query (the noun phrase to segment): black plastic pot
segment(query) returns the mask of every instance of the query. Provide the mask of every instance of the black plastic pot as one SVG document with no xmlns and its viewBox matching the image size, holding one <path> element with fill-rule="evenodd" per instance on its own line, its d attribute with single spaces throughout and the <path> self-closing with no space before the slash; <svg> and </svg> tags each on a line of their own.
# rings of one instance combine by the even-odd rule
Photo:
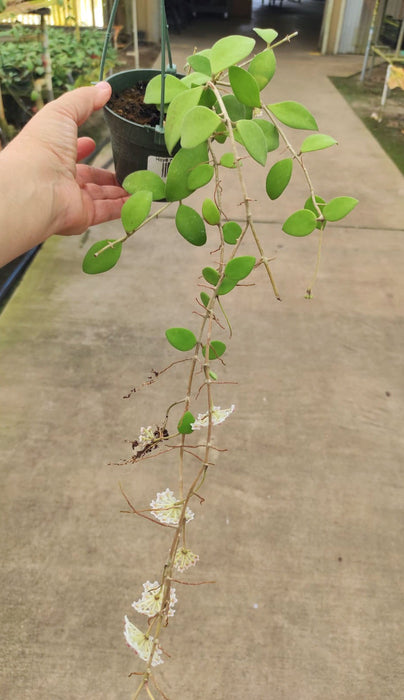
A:
<svg viewBox="0 0 404 700">
<path fill-rule="evenodd" d="M 121 183 L 128 174 L 137 170 L 151 170 L 163 177 L 165 176 L 172 157 L 167 151 L 164 141 L 164 134 L 160 133 L 156 127 L 145 125 L 137 124 L 113 112 L 111 108 L 104 106 L 104 115 L 110 131 L 113 155 L 117 180 Z M 115 94 L 119 94 L 127 88 L 132 87 L 139 82 L 148 82 L 155 76 L 161 73 L 157 69 L 133 69 L 120 72 L 106 78 Z"/>
</svg>

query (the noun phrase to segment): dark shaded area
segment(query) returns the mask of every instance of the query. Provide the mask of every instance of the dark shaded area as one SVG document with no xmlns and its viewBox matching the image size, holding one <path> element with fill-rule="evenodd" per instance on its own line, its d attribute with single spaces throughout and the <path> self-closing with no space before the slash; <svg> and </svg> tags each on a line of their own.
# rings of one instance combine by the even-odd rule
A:
<svg viewBox="0 0 404 700">
<path fill-rule="evenodd" d="M 110 99 L 107 106 L 111 108 L 115 113 L 128 120 L 143 125 L 147 124 L 151 126 L 155 126 L 159 123 L 160 117 L 160 112 L 155 106 L 144 103 L 144 97 L 147 83 L 140 82 L 135 85 L 127 88 L 119 94 L 113 94 Z"/>
</svg>

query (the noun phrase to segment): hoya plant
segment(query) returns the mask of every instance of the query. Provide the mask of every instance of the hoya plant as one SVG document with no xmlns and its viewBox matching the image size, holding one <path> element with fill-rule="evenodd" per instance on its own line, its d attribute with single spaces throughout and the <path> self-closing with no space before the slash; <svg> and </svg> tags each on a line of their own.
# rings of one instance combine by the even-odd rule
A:
<svg viewBox="0 0 404 700">
<path fill-rule="evenodd" d="M 83 262 L 84 272 L 91 274 L 105 272 L 117 264 L 124 246 L 140 227 L 150 225 L 168 207 L 174 207 L 176 230 L 186 244 L 206 248 L 206 264 L 200 271 L 199 292 L 191 322 L 185 320 L 180 327 L 168 327 L 165 336 L 174 353 L 167 367 L 153 373 L 141 386 L 155 383 L 171 366 L 182 365 L 185 374 L 182 392 L 173 397 L 163 415 L 155 418 L 154 424 L 140 427 L 125 464 L 136 463 L 173 453 L 179 461 L 165 484 L 159 484 L 147 503 L 139 503 L 122 490 L 126 511 L 155 525 L 156 537 L 169 538 L 167 557 L 161 562 L 158 580 L 149 580 L 147 573 L 124 623 L 124 635 L 127 645 L 137 654 L 139 665 L 133 675 L 136 681 L 133 697 L 167 697 L 156 676 L 156 669 L 165 659 L 164 630 L 174 616 L 180 584 L 186 583 L 193 567 L 204 567 L 198 556 L 195 504 L 203 501 L 203 487 L 216 457 L 215 433 L 223 421 L 230 419 L 236 405 L 220 407 L 221 372 L 232 331 L 226 308 L 226 298 L 237 288 L 255 282 L 257 268 L 263 267 L 275 297 L 279 296 L 268 258 L 259 239 L 253 216 L 254 193 L 248 190 L 245 165 L 248 158 L 256 165 L 255 178 L 263 177 L 269 206 L 285 192 L 296 170 L 307 184 L 307 194 L 298 210 L 290 213 L 281 227 L 286 235 L 304 237 L 316 232 L 321 242 L 327 223 L 342 220 L 355 206 L 358 201 L 342 192 L 326 202 L 315 189 L 306 164 L 306 154 L 336 146 L 336 140 L 330 135 L 319 133 L 315 117 L 304 105 L 294 101 L 270 102 L 265 91 L 276 71 L 276 47 L 292 36 L 279 40 L 274 29 L 254 29 L 261 42 L 257 51 L 255 38 L 233 35 L 220 39 L 212 47 L 189 56 L 185 78 L 166 75 L 165 93 L 166 111 L 164 130 L 167 149 L 173 155 L 165 180 L 152 171 L 137 171 L 127 176 L 122 185 L 130 195 L 121 212 L 123 234 L 115 239 L 98 241 L 88 250 Z M 148 83 L 145 98 L 146 103 L 160 105 L 161 79 L 159 74 Z M 227 210 L 224 201 L 224 180 L 240 192 L 237 211 Z M 200 209 L 187 203 L 187 198 L 201 188 L 208 188 Z M 311 297 L 311 284 L 305 295 Z M 223 177 L 229 171 L 234 177 Z"/>
</svg>

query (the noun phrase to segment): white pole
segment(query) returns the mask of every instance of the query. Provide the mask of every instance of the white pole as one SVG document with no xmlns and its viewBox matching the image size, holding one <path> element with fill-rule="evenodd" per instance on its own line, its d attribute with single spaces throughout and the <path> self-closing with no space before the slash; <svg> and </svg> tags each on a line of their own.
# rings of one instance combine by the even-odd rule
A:
<svg viewBox="0 0 404 700">
<path fill-rule="evenodd" d="M 136 0 L 132 0 L 133 27 L 134 52 L 135 66 L 136 69 L 140 68 L 139 63 L 139 55 L 138 32 L 137 9 L 137 4 Z"/>
</svg>

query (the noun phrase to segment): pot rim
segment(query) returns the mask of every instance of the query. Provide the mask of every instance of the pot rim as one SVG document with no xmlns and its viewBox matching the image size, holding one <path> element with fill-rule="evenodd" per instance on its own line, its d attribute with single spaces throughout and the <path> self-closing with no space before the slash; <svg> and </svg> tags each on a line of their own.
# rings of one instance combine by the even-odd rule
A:
<svg viewBox="0 0 404 700">
<path fill-rule="evenodd" d="M 131 69 L 127 69 L 113 74 L 104 79 L 111 85 L 111 80 L 119 76 L 127 75 L 137 73 L 137 74 L 142 73 L 142 74 L 146 73 L 150 75 L 150 79 L 161 73 L 161 69 L 145 68 L 135 68 Z M 145 129 L 148 131 L 155 132 L 157 127 L 147 124 L 141 124 L 132 121 L 120 115 L 112 109 L 106 104 L 103 109 L 118 119 L 134 127 Z"/>
</svg>

